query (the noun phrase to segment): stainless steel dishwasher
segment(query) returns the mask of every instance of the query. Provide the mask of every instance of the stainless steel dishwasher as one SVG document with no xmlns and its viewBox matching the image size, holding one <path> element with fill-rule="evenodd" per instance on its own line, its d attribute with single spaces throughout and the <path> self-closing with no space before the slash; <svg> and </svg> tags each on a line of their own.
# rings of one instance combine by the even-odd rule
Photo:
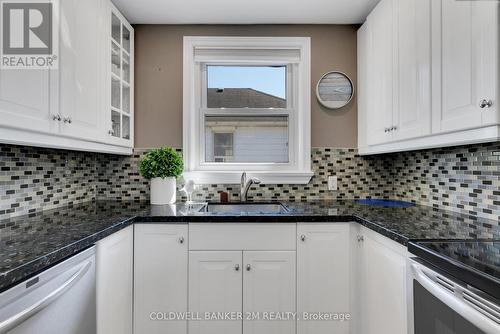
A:
<svg viewBox="0 0 500 334">
<path fill-rule="evenodd" d="M 0 333 L 17 334 L 33 333 L 42 334 L 91 334 L 96 332 L 95 261 L 95 249 L 92 247 L 31 278 L 0 294 Z"/>
</svg>

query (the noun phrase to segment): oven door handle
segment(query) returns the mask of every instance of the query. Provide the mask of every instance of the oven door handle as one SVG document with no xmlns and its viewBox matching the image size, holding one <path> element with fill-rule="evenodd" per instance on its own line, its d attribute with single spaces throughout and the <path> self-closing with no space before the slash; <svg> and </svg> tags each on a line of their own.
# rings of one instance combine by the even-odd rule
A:
<svg viewBox="0 0 500 334">
<path fill-rule="evenodd" d="M 433 281 L 425 273 L 425 271 L 433 272 L 428 268 L 416 262 L 411 262 L 410 266 L 413 273 L 413 278 L 417 281 L 430 293 L 449 307 L 458 314 L 468 321 L 473 325 L 487 334 L 495 334 L 500 333 L 500 325 L 478 311 L 456 295 Z"/>
<path fill-rule="evenodd" d="M 16 314 L 1 322 L 0 323 L 0 334 L 3 334 L 16 327 L 24 321 L 48 306 L 64 294 L 85 275 L 92 263 L 92 261 L 88 261 L 78 266 L 79 267 L 78 271 L 57 288 L 43 298 Z"/>
</svg>

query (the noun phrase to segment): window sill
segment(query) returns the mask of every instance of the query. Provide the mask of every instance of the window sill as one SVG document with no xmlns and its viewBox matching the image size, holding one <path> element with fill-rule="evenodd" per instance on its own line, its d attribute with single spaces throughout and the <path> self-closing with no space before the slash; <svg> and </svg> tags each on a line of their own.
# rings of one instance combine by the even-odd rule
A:
<svg viewBox="0 0 500 334">
<path fill-rule="evenodd" d="M 308 184 L 314 174 L 312 171 L 298 172 L 278 172 L 256 171 L 248 171 L 246 176 L 258 178 L 263 184 Z M 185 180 L 192 180 L 197 184 L 240 184 L 241 180 L 241 172 L 227 171 L 192 171 L 188 172 L 184 172 L 183 176 Z"/>
</svg>

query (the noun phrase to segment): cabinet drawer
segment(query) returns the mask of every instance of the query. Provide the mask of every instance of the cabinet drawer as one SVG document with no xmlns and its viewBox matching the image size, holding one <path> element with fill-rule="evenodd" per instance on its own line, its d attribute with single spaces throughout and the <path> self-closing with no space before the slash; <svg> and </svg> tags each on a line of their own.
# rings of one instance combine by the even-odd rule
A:
<svg viewBox="0 0 500 334">
<path fill-rule="evenodd" d="M 196 224 L 194 223 L 189 225 L 189 250 L 296 250 L 296 224 L 258 223 L 202 223 Z"/>
</svg>

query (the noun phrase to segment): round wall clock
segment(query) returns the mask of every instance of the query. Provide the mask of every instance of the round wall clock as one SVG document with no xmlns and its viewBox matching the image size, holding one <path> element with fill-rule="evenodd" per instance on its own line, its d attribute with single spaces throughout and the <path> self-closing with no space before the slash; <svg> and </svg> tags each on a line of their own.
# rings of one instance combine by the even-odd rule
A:
<svg viewBox="0 0 500 334">
<path fill-rule="evenodd" d="M 320 104 L 326 108 L 331 109 L 337 109 L 343 107 L 349 103 L 352 99 L 354 91 L 353 85 L 351 79 L 344 73 L 336 71 L 330 71 L 323 75 L 321 79 L 318 82 L 316 89 L 317 98 Z"/>
</svg>

